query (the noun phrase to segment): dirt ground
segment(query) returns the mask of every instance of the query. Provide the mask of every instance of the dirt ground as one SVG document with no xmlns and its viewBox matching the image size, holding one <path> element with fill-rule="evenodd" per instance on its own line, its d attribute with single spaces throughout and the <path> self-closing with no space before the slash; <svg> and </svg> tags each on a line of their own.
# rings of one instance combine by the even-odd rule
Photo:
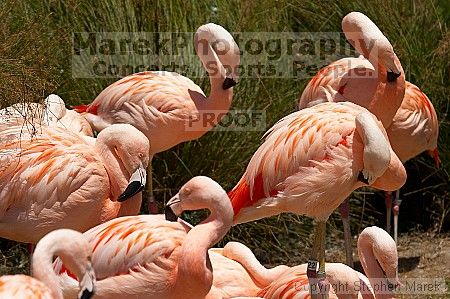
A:
<svg viewBox="0 0 450 299">
<path fill-rule="evenodd" d="M 419 234 L 404 234 L 399 237 L 398 251 L 399 257 L 399 278 L 401 283 L 405 284 L 406 281 L 411 282 L 413 278 L 422 281 L 429 281 L 432 279 L 437 279 L 445 282 L 447 291 L 439 294 L 431 294 L 427 295 L 423 294 L 418 295 L 406 294 L 398 294 L 397 298 L 431 299 L 450 298 L 450 235 L 435 235 L 428 233 L 423 233 Z M 327 259 L 335 261 L 345 261 L 345 254 L 343 250 L 343 243 L 331 248 L 327 253 Z M 356 263 L 355 268 L 362 270 L 355 250 L 354 254 Z M 442 283 L 440 290 L 445 289 Z"/>
<path fill-rule="evenodd" d="M 439 279 L 446 282 L 447 291 L 443 293 L 430 295 L 420 294 L 421 295 L 399 294 L 395 298 L 408 299 L 439 299 L 450 298 L 450 234 L 436 235 L 428 233 L 419 233 L 415 234 L 404 234 L 400 235 L 398 248 L 399 258 L 399 274 L 400 282 L 404 284 L 409 279 Z M 0 275 L 4 274 L 29 273 L 29 262 L 26 247 L 11 241 L 0 248 Z M 341 238 L 336 238 L 335 246 L 327 250 L 327 260 L 335 262 L 345 262 L 344 246 Z M 291 258 L 290 265 L 305 263 L 306 256 L 302 254 Z M 362 271 L 355 249 L 354 253 L 355 261 L 355 269 Z M 273 266 L 276 264 L 265 264 L 268 266 Z M 354 243 L 356 249 L 356 237 Z M 258 249 L 254 252 L 258 255 Z"/>
</svg>

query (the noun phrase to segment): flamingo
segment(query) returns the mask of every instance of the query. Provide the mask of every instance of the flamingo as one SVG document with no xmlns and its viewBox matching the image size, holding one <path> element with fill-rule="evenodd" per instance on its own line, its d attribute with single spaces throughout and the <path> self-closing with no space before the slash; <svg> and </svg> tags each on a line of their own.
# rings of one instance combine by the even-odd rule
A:
<svg viewBox="0 0 450 299">
<path fill-rule="evenodd" d="M 402 102 L 405 92 L 405 78 L 403 69 L 399 60 L 395 53 L 391 44 L 376 25 L 366 16 L 359 12 L 351 12 L 342 19 L 342 28 L 347 40 L 362 56 L 358 58 L 343 58 L 325 67 L 318 72 L 307 85 L 299 99 L 299 108 L 301 109 L 315 105 L 322 102 L 331 101 L 335 102 L 350 101 L 368 109 L 380 120 L 385 128 L 389 127 L 396 113 Z M 337 93 L 337 96 L 330 96 L 330 93 Z"/>
<path fill-rule="evenodd" d="M 12 126 L 17 126 L 22 125 L 30 131 L 34 129 L 36 125 L 43 125 L 60 127 L 72 132 L 92 137 L 93 133 L 92 129 L 84 117 L 75 111 L 66 109 L 64 101 L 57 95 L 51 94 L 45 99 L 43 104 L 35 103 L 17 103 L 9 107 L 0 110 L 0 131 L 8 128 Z"/>
<path fill-rule="evenodd" d="M 347 39 L 361 55 L 359 58 L 344 58 L 334 62 L 320 70 L 307 85 L 299 99 L 299 109 L 309 107 L 324 101 L 350 101 L 368 109 L 382 122 L 384 127 L 388 128 L 392 123 L 397 111 L 402 103 L 405 92 L 405 76 L 400 62 L 393 49 L 392 45 L 376 25 L 366 16 L 359 12 L 351 12 L 342 19 L 342 29 Z M 353 263 L 349 214 L 349 202 L 347 198 L 339 208 L 343 224 L 346 256 L 346 263 L 353 268 Z"/>
<path fill-rule="evenodd" d="M 63 299 L 62 291 L 59 285 L 59 276 L 53 271 L 52 264 L 54 256 L 59 256 L 73 273 L 78 277 L 80 282 L 76 287 L 79 299 L 90 299 L 94 293 L 95 274 L 90 261 L 91 255 L 91 249 L 87 241 L 81 233 L 68 229 L 60 229 L 51 232 L 42 238 L 38 243 L 32 259 L 32 270 L 34 278 L 24 275 L 9 275 L 0 277 L 0 298 L 6 298 L 27 299 L 31 298 L 40 299 Z"/>
<path fill-rule="evenodd" d="M 211 23 L 199 27 L 194 37 L 194 43 L 197 54 L 209 75 L 211 87 L 209 97 L 205 96 L 201 88 L 188 78 L 173 72 L 142 72 L 128 76 L 114 83 L 103 90 L 91 104 L 74 107 L 76 111 L 83 113 L 87 120 L 97 132 L 114 123 L 127 123 L 133 125 L 145 134 L 150 139 L 150 161 L 155 154 L 166 150 L 182 142 L 198 139 L 218 123 L 228 111 L 232 101 L 233 91 L 232 87 L 236 84 L 238 67 L 240 59 L 239 49 L 230 33 L 218 25 Z M 148 201 L 150 213 L 157 213 L 157 206 L 153 196 L 151 162 L 148 171 L 148 185 L 146 189 L 149 196 Z"/>
<path fill-rule="evenodd" d="M 139 131 L 130 125 L 120 124 L 109 127 L 99 134 L 97 139 L 72 133 L 60 128 L 43 126 L 37 128 L 36 134 L 29 132 L 20 126 L 7 129 L 2 132 L 0 143 L 0 236 L 6 238 L 22 242 L 35 243 L 47 233 L 58 228 L 69 228 L 81 231 L 85 231 L 98 224 L 122 215 L 134 215 L 138 213 L 141 205 L 141 191 L 145 184 L 145 168 L 148 163 L 148 139 Z M 85 140 L 91 138 L 91 143 Z"/>
<path fill-rule="evenodd" d="M 390 127 L 386 130 L 393 149 L 403 163 L 425 151 L 434 158 L 436 168 L 439 168 L 440 164 L 439 154 L 437 146 L 439 125 L 436 113 L 432 103 L 426 95 L 414 84 L 406 82 L 406 92 L 401 106 L 397 112 Z M 394 239 L 397 244 L 398 224 L 398 217 L 400 205 L 399 190 L 396 191 L 396 200 L 392 204 L 392 195 L 388 194 L 386 198 L 387 216 L 387 230 L 390 231 L 391 207 L 394 214 Z"/>
<path fill-rule="evenodd" d="M 93 248 L 92 263 L 97 276 L 96 291 L 96 298 L 168 298 L 222 298 L 219 290 L 213 288 L 213 267 L 208 249 L 220 240 L 231 227 L 233 219 L 233 209 L 226 193 L 216 182 L 209 178 L 200 176 L 193 178 L 181 187 L 180 191 L 166 203 L 166 219 L 161 215 L 142 215 L 117 218 L 93 228 L 84 234 Z M 197 210 L 206 208 L 211 212 L 208 218 L 192 228 L 177 221 L 177 217 L 185 210 Z M 60 273 L 66 298 L 73 298 L 77 282 L 63 266 L 61 260 L 56 260 L 54 266 L 55 271 Z"/>
<path fill-rule="evenodd" d="M 367 185 L 380 189 L 389 191 L 403 185 L 406 179 L 406 172 L 401 162 L 391 148 L 382 124 L 366 109 L 350 102 L 319 104 L 293 113 L 278 121 L 265 135 L 265 140 L 250 160 L 246 170 L 239 182 L 229 193 L 234 212 L 234 224 L 246 222 L 286 212 L 291 212 L 312 217 L 317 220 L 317 229 L 312 254 L 312 266 L 319 262 L 319 278 L 325 278 L 325 235 L 326 221 L 330 215 L 355 189 Z"/>
<path fill-rule="evenodd" d="M 393 288 L 399 285 L 397 272 L 398 266 L 398 255 L 395 242 L 385 230 L 375 226 L 364 228 L 358 239 L 358 252 L 363 269 L 367 276 L 341 263 L 327 263 L 327 277 L 333 287 L 329 289 L 331 298 L 372 298 L 381 299 L 394 298 Z M 289 268 L 274 279 L 269 285 L 257 292 L 254 296 L 249 298 L 282 299 L 293 298 L 297 299 L 310 298 L 308 287 L 308 279 L 307 275 L 308 267 L 307 263 Z M 248 248 L 241 244 L 238 246 L 233 246 L 233 253 L 232 257 L 238 262 L 244 265 L 253 265 L 246 269 L 250 271 L 251 275 L 271 275 L 267 272 L 272 271 L 262 266 Z M 253 273 L 254 269 L 258 269 L 258 273 Z M 247 298 L 242 295 L 241 298 Z M 245 256 L 242 252 L 246 252 Z"/>
</svg>

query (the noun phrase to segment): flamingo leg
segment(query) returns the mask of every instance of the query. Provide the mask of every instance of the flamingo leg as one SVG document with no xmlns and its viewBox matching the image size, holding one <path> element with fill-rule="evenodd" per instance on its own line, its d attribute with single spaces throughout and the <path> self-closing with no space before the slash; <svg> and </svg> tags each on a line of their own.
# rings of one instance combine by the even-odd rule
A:
<svg viewBox="0 0 450 299">
<path fill-rule="evenodd" d="M 29 256 L 30 262 L 32 259 L 35 248 L 35 244 L 31 243 L 27 243 L 27 249 Z"/>
<path fill-rule="evenodd" d="M 157 203 L 154 197 L 153 190 L 152 163 L 151 164 L 152 159 L 150 159 L 149 164 L 147 170 L 147 182 L 145 191 L 144 196 L 146 197 L 148 205 L 148 210 L 149 214 L 157 214 L 158 212 L 158 208 Z"/>
<path fill-rule="evenodd" d="M 344 239 L 346 258 L 346 263 L 349 267 L 354 268 L 353 257 L 352 238 L 349 219 L 350 206 L 349 205 L 349 199 L 346 199 L 339 207 L 339 212 L 340 210 L 341 217 L 343 224 Z"/>
<path fill-rule="evenodd" d="M 328 296 L 330 285 L 326 277 L 325 266 L 325 245 L 326 225 L 326 221 L 317 221 L 315 235 L 312 251 L 311 258 L 308 262 L 307 274 L 309 282 L 310 289 L 311 299 L 328 299 Z M 319 266 L 317 271 L 317 262 Z"/>
<path fill-rule="evenodd" d="M 397 244 L 398 232 L 398 220 L 399 210 L 401 202 L 400 197 L 399 199 L 400 190 L 397 190 L 395 199 L 393 202 L 393 208 L 392 208 L 394 216 L 394 239 L 396 244 Z"/>
<path fill-rule="evenodd" d="M 391 225 L 392 204 L 392 192 L 385 192 L 385 196 L 386 214 L 386 230 L 389 234 L 390 233 Z"/>
</svg>

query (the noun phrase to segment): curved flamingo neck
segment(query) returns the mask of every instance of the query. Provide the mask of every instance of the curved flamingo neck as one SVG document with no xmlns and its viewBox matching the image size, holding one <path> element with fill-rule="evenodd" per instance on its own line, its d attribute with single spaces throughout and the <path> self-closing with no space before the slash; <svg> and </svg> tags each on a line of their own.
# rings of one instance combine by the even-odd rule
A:
<svg viewBox="0 0 450 299">
<path fill-rule="evenodd" d="M 259 287 L 265 287 L 274 281 L 284 272 L 290 268 L 285 265 L 280 265 L 273 268 L 269 269 L 263 266 L 258 260 L 250 249 L 244 245 L 240 243 L 236 242 L 231 242 L 226 244 L 223 250 L 223 256 L 233 260 L 241 264 L 250 275 Z"/>
<path fill-rule="evenodd" d="M 213 41 L 220 40 L 230 45 L 234 44 L 234 41 L 225 36 L 217 36 L 213 34 L 210 34 L 205 37 L 196 36 L 194 43 L 197 54 L 209 76 L 210 84 L 210 94 L 206 101 L 201 97 L 193 97 L 193 99 L 200 111 L 211 112 L 214 114 L 214 119 L 211 123 L 215 125 L 219 122 L 221 117 L 227 113 L 231 105 L 233 94 L 233 88 L 223 89 L 223 84 L 226 78 L 227 72 L 212 45 Z"/>
<path fill-rule="evenodd" d="M 49 238 L 47 236 L 40 240 L 35 249 L 32 260 L 32 272 L 33 276 L 44 283 L 49 289 L 54 299 L 64 299 L 62 290 L 59 284 L 59 279 L 53 268 L 53 258 L 59 255 L 65 264 L 77 265 L 76 261 L 70 260 L 64 255 L 67 245 L 64 239 L 71 236 L 65 236 L 63 231 L 59 231 L 57 232 L 53 232 L 53 237 Z M 79 269 L 69 269 L 77 275 L 81 275 Z M 74 248 L 71 250 L 81 250 L 85 248 Z M 78 242 L 75 239 L 70 241 Z"/>
<path fill-rule="evenodd" d="M 395 56 L 395 63 L 402 73 L 400 75 L 395 82 L 387 82 L 387 68 L 381 64 L 375 65 L 375 70 L 377 71 L 378 83 L 376 90 L 368 109 L 379 118 L 385 128 L 388 128 L 391 124 L 394 117 L 401 105 L 405 94 L 405 78 L 403 69 L 396 55 Z"/>
<path fill-rule="evenodd" d="M 230 205 L 229 211 L 211 211 L 211 215 L 207 219 L 190 230 L 183 243 L 178 264 L 176 287 L 177 293 L 183 294 L 185 298 L 202 298 L 206 296 L 210 290 L 212 285 L 213 279 L 212 267 L 208 252 L 208 249 L 221 240 L 231 227 L 232 221 L 232 209 Z M 225 198 L 221 201 L 227 203 L 229 200 Z"/>
<path fill-rule="evenodd" d="M 405 78 L 403 69 L 397 55 L 394 54 L 394 62 L 401 73 L 395 82 L 387 82 L 387 74 L 388 70 L 384 64 L 380 62 L 376 56 L 368 54 L 368 50 L 364 47 L 360 48 L 356 47 L 354 48 L 358 51 L 371 63 L 375 70 L 374 76 L 376 76 L 377 84 L 375 92 L 369 104 L 366 108 L 372 112 L 382 122 L 384 127 L 388 128 L 392 122 L 395 115 L 402 103 L 405 92 Z"/>
<path fill-rule="evenodd" d="M 362 55 L 371 63 L 375 70 L 376 81 L 377 85 L 369 104 L 364 106 L 379 118 L 385 128 L 391 124 L 394 117 L 403 100 L 405 89 L 405 81 L 404 72 L 398 58 L 394 53 L 392 45 L 375 24 L 366 16 L 357 12 L 352 12 L 343 18 L 342 23 L 342 28 L 345 34 L 347 41 Z M 396 74 L 400 74 L 400 76 L 391 82 L 388 81 L 388 72 L 392 72 Z"/>
<path fill-rule="evenodd" d="M 362 266 L 367 277 L 373 288 L 376 299 L 389 299 L 394 298 L 394 294 L 387 289 L 388 282 L 384 275 L 383 271 L 378 262 L 373 249 L 374 241 L 372 237 L 360 235 L 361 241 L 358 241 L 358 253 Z"/>
</svg>

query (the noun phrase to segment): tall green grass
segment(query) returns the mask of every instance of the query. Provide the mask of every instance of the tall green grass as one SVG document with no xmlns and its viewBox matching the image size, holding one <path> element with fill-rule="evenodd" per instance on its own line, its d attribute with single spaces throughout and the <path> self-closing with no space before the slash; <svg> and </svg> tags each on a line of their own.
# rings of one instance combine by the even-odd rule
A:
<svg viewBox="0 0 450 299">
<path fill-rule="evenodd" d="M 407 79 L 420 87 L 434 103 L 440 119 L 440 133 L 439 146 L 443 162 L 441 170 L 435 171 L 429 158 L 421 158 L 407 165 L 414 179 L 401 191 L 407 194 L 404 206 L 420 216 L 412 219 L 402 215 L 405 224 L 401 229 L 416 228 L 419 222 L 422 228 L 449 228 L 444 219 L 449 209 L 449 113 L 450 26 L 450 3 L 446 1 L 342 1 L 338 3 L 292 0 L 228 1 L 220 0 L 210 1 L 154 0 L 150 1 L 130 0 L 77 1 L 69 0 L 4 0 L 0 5 L 0 76 L 0 99 L 2 107 L 18 101 L 37 101 L 50 93 L 57 93 L 70 104 L 88 103 L 115 79 L 79 79 L 71 77 L 72 32 L 194 32 L 198 26 L 207 22 L 215 22 L 234 32 L 291 32 L 295 31 L 316 32 L 324 31 L 339 32 L 342 16 L 351 11 L 361 11 L 370 17 L 392 42 L 406 72 Z M 250 158 L 259 145 L 262 132 L 212 132 L 198 140 L 183 144 L 157 156 L 154 160 L 156 197 L 162 202 L 168 200 L 184 182 L 194 175 L 208 175 L 230 190 L 242 174 Z M 243 240 L 253 248 L 260 248 L 258 255 L 265 263 L 302 255 L 310 241 L 311 221 L 303 217 L 287 215 L 233 228 L 226 239 Z M 235 89 L 233 109 L 266 109 L 268 127 L 277 120 L 296 109 L 296 100 L 309 79 L 289 78 L 280 79 L 260 78 L 243 78 Z M 382 218 L 383 205 L 382 194 L 358 192 L 352 199 L 352 226 L 355 232 L 362 226 L 371 223 L 384 224 L 376 218 Z M 334 217 L 329 222 L 335 237 L 340 238 L 338 218 Z M 194 79 L 207 93 L 209 89 L 208 78 Z M 419 212 L 413 206 L 420 205 Z M 274 253 L 266 256 L 265 251 Z M 298 243 L 302 238 L 304 246 Z"/>
</svg>

